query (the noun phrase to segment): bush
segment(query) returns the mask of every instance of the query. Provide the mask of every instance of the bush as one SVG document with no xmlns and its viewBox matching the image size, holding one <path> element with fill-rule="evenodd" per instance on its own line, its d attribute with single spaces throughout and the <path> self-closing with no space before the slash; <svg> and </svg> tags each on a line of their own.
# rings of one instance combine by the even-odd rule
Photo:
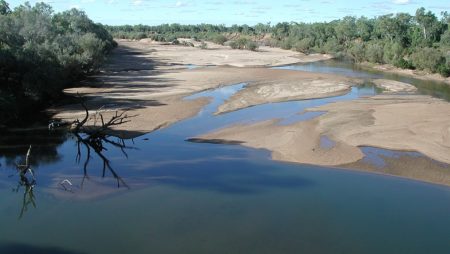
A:
<svg viewBox="0 0 450 254">
<path fill-rule="evenodd" d="M 231 41 L 229 44 L 229 46 L 233 49 L 239 49 L 239 46 L 237 42 L 235 41 Z"/>
<path fill-rule="evenodd" d="M 394 64 L 395 67 L 405 69 L 414 69 L 414 67 L 411 62 L 408 61 L 402 58 L 400 59 L 398 59 Z"/>
<path fill-rule="evenodd" d="M 186 41 L 182 41 L 181 44 L 183 46 L 190 47 L 194 47 L 195 45 L 191 42 Z"/>
<path fill-rule="evenodd" d="M 411 55 L 411 58 L 413 65 L 419 69 L 424 69 L 429 70 L 432 72 L 437 72 L 440 65 L 444 65 L 445 63 L 445 58 L 442 52 L 437 49 L 433 48 L 427 48 L 429 47 L 425 48 L 419 49 Z"/>
<path fill-rule="evenodd" d="M 304 53 L 308 53 L 310 49 L 314 42 L 313 39 L 309 38 L 305 38 L 295 43 L 293 47 L 296 51 Z"/>
<path fill-rule="evenodd" d="M 384 47 L 384 54 L 383 59 L 385 63 L 394 64 L 400 59 L 402 58 L 404 49 L 403 48 L 399 43 L 394 43 L 396 42 L 392 43 L 386 43 Z"/>
<path fill-rule="evenodd" d="M 213 37 L 212 41 L 215 43 L 220 45 L 224 45 L 224 44 L 227 40 L 227 39 L 224 35 L 218 34 L 220 35 L 215 35 L 217 36 Z"/>
<path fill-rule="evenodd" d="M 200 49 L 207 49 L 208 47 L 208 46 L 203 40 L 199 46 Z"/>
<path fill-rule="evenodd" d="M 360 42 L 354 42 L 350 47 L 347 52 L 353 60 L 357 62 L 361 62 L 365 60 L 365 51 L 364 44 Z"/>
<path fill-rule="evenodd" d="M 365 57 L 369 62 L 378 63 L 384 63 L 383 61 L 384 51 L 383 44 L 382 46 L 381 42 L 375 42 L 367 44 L 365 52 Z"/>
<path fill-rule="evenodd" d="M 247 41 L 246 48 L 247 49 L 252 51 L 256 51 L 259 47 L 255 42 L 251 41 L 249 41 L 248 43 Z"/>
<path fill-rule="evenodd" d="M 288 50 L 292 49 L 293 45 L 292 47 L 293 43 L 292 41 L 289 37 L 288 39 L 285 39 L 281 41 L 280 46 L 283 49 Z"/>
<path fill-rule="evenodd" d="M 331 38 L 327 40 L 327 42 L 322 46 L 323 50 L 327 53 L 334 53 L 341 52 L 343 49 L 342 45 L 339 44 L 336 38 Z"/>
<path fill-rule="evenodd" d="M 450 77 L 450 66 L 449 66 L 445 64 L 440 64 L 442 65 L 439 65 L 437 69 L 439 74 L 444 77 Z"/>
</svg>

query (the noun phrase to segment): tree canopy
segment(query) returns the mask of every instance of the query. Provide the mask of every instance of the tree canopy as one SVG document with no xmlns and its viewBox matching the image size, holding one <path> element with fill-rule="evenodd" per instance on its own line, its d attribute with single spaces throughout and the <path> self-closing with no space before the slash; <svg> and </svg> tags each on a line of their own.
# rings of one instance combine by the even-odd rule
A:
<svg viewBox="0 0 450 254">
<path fill-rule="evenodd" d="M 157 26 L 147 26 L 143 25 L 131 26 L 105 26 L 114 37 L 121 38 L 139 39 L 147 37 L 163 41 L 171 41 L 179 37 L 201 39 L 214 41 L 221 35 L 232 41 L 229 45 L 239 48 L 239 37 L 256 41 L 261 44 L 295 50 L 305 53 L 313 52 L 328 53 L 350 57 L 356 61 L 366 61 L 383 64 L 390 64 L 403 68 L 412 68 L 423 69 L 433 72 L 438 72 L 445 76 L 450 75 L 450 14 L 443 12 L 440 18 L 430 11 L 420 8 L 415 14 L 401 13 L 384 15 L 373 18 L 348 16 L 336 21 L 311 23 L 283 22 L 274 25 L 261 23 L 254 26 L 240 25 L 234 25 L 230 26 L 205 24 L 195 25 L 165 24 Z M 225 40 L 221 37 L 220 44 Z M 431 54 L 421 54 L 426 51 Z"/>
<path fill-rule="evenodd" d="M 104 27 L 91 21 L 84 12 L 74 9 L 60 13 L 54 13 L 50 5 L 43 3 L 38 3 L 32 6 L 28 3 L 19 6 L 11 11 L 7 2 L 0 0 L 0 115 L 6 122 L 15 120 L 22 114 L 31 113 L 45 104 L 61 96 L 63 88 L 91 73 L 96 71 L 107 54 L 115 45 L 112 37 Z"/>
</svg>

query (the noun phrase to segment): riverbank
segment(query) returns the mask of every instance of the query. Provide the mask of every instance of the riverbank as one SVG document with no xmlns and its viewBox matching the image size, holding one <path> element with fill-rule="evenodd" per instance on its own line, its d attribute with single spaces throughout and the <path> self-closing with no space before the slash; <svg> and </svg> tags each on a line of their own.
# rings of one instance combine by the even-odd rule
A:
<svg viewBox="0 0 450 254">
<path fill-rule="evenodd" d="M 450 85 L 450 77 L 445 78 L 439 74 L 435 73 L 429 73 L 425 71 L 414 70 L 397 68 L 397 67 L 387 64 L 382 64 L 384 65 L 365 62 L 363 63 L 359 63 L 358 65 L 365 69 L 374 70 L 405 76 L 410 77 L 417 79 L 426 81 L 430 81 L 443 82 L 449 85 Z"/>
</svg>

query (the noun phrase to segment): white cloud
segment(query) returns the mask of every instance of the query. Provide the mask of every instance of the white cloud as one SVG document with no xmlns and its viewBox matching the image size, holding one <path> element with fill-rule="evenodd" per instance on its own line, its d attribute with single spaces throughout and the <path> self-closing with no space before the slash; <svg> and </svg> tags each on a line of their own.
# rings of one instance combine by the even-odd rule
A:
<svg viewBox="0 0 450 254">
<path fill-rule="evenodd" d="M 142 4 L 144 2 L 141 0 L 135 0 L 131 3 L 133 3 L 133 5 L 137 6 Z"/>
<path fill-rule="evenodd" d="M 394 5 L 395 4 L 404 5 L 412 3 L 412 1 L 410 0 L 393 0 Z"/>
<path fill-rule="evenodd" d="M 177 1 L 175 5 L 176 8 L 184 7 L 188 5 L 187 3 L 181 1 Z"/>
</svg>

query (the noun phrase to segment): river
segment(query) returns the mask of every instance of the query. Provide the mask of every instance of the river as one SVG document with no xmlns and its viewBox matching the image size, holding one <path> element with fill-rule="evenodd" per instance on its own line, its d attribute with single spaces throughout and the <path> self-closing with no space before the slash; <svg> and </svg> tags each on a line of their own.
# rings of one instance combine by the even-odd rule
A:
<svg viewBox="0 0 450 254">
<path fill-rule="evenodd" d="M 88 158 L 87 148 L 75 137 L 61 131 L 49 132 L 45 126 L 27 130 L 17 130 L 4 133 L 0 139 L 0 253 L 90 253 L 328 253 L 447 253 L 450 249 L 450 188 L 391 176 L 333 168 L 284 163 L 271 161 L 269 151 L 250 149 L 234 144 L 207 144 L 186 141 L 197 135 L 235 123 L 246 123 L 282 117 L 281 125 L 317 117 L 321 112 L 297 114 L 307 108 L 377 94 L 378 90 L 369 85 L 354 88 L 346 95 L 329 98 L 275 103 L 256 106 L 217 116 L 213 114 L 219 105 L 237 91 L 244 88 L 246 84 L 237 84 L 191 95 L 185 100 L 209 96 L 213 100 L 197 116 L 131 140 L 122 140 L 112 137 L 104 144 L 103 159 L 92 151 Z M 416 85 L 421 93 L 429 94 L 449 100 L 448 86 L 393 75 L 362 70 L 346 63 L 328 61 L 303 65 L 287 66 L 280 68 L 344 74 L 352 77 L 394 79 Z M 19 178 L 14 169 L 14 163 L 24 156 L 29 144 L 33 145 L 32 161 L 37 183 L 31 193 L 23 186 L 18 185 Z M 382 165 L 384 157 L 378 155 L 392 156 L 401 152 L 364 148 L 369 160 Z M 330 145 L 330 140 L 323 139 L 324 146 Z M 411 157 L 421 154 L 403 152 Z M 105 158 L 111 166 L 104 168 Z"/>
</svg>

